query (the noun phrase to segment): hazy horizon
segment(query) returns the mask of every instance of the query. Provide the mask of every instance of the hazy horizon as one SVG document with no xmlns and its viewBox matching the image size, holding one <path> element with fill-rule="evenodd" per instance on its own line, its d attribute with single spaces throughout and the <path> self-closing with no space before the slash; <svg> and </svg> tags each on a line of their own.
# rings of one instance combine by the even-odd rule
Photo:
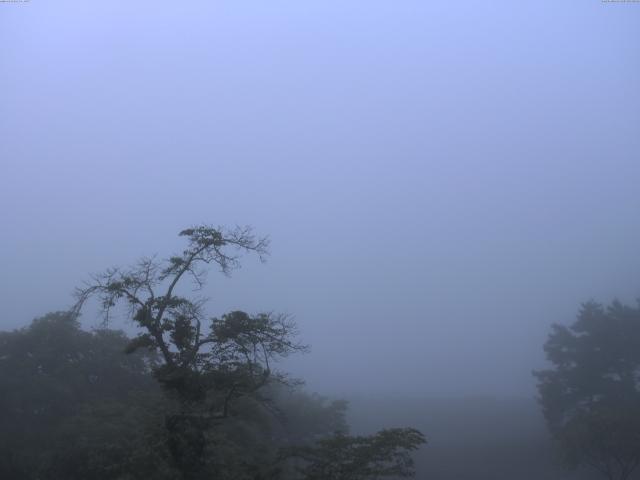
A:
<svg viewBox="0 0 640 480">
<path fill-rule="evenodd" d="M 4 307 L 0 330 L 22 327 L 35 317 L 71 306 L 73 289 L 91 274 L 115 265 L 129 265 L 143 255 L 167 256 L 183 248 L 177 232 L 193 224 L 249 225 L 272 239 L 271 255 L 264 266 L 249 256 L 229 280 L 212 272 L 206 290 L 212 316 L 233 309 L 292 313 L 312 353 L 288 359 L 285 369 L 307 380 L 309 389 L 327 394 L 368 393 L 443 396 L 534 396 L 536 384 L 530 372 L 545 365 L 542 347 L 552 322 L 572 323 L 581 302 L 589 300 L 634 302 L 640 294 L 640 155 L 640 5 L 594 2 L 360 2 L 125 2 L 31 2 L 0 4 L 0 133 L 0 219 L 2 223 L 0 301 Z M 82 319 L 88 327 L 98 320 L 88 311 Z"/>
</svg>

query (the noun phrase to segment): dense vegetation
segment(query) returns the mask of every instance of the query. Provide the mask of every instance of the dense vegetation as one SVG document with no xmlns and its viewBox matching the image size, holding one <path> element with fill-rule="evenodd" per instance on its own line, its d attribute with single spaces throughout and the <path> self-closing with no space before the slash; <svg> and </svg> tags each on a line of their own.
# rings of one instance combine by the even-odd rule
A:
<svg viewBox="0 0 640 480">
<path fill-rule="evenodd" d="M 3 386 L 0 397 L 0 478 L 15 479 L 180 479 L 182 474 L 171 453 L 170 432 L 166 427 L 167 415 L 175 409 L 175 401 L 164 395 L 152 373 L 159 363 L 157 356 L 147 351 L 125 354 L 125 349 L 131 340 L 124 333 L 106 329 L 89 332 L 82 330 L 74 317 L 64 311 L 34 320 L 30 326 L 17 331 L 0 333 L 0 381 Z M 369 478 L 368 473 L 404 473 L 411 465 L 405 452 L 423 441 L 421 435 L 412 431 L 390 429 L 373 436 L 349 436 L 345 416 L 347 405 L 344 401 L 331 401 L 295 388 L 271 385 L 262 394 L 268 401 L 267 407 L 248 397 L 234 404 L 234 415 L 207 430 L 205 452 L 209 478 L 234 479 L 287 478 Z M 333 460 L 338 454 L 344 466 Z"/>
<path fill-rule="evenodd" d="M 593 301 L 583 305 L 576 321 L 569 327 L 555 325 L 544 347 L 553 369 L 536 372 L 543 410 L 549 427 L 562 453 L 565 463 L 570 466 L 586 465 L 596 470 L 609 480 L 625 480 L 631 477 L 640 462 L 640 309 L 623 305 L 616 301 L 607 308 Z"/>
<path fill-rule="evenodd" d="M 203 300 L 177 293 L 188 278 L 198 290 L 204 286 L 208 267 L 215 264 L 227 276 L 239 263 L 238 252 L 259 254 L 261 260 L 267 253 L 268 239 L 255 237 L 250 228 L 225 229 L 199 225 L 179 233 L 188 240 L 185 250 L 163 261 L 145 257 L 129 269 L 111 269 L 94 277 L 76 292 L 77 302 L 70 312 L 50 315 L 37 321 L 24 331 L 5 334 L 2 343 L 3 414 L 8 416 L 2 469 L 12 478 L 65 478 L 132 479 L 145 477 L 188 480 L 219 479 L 320 479 L 353 480 L 394 476 L 405 477 L 414 475 L 411 453 L 426 441 L 421 432 L 411 428 L 389 428 L 367 437 L 347 435 L 343 403 L 324 404 L 322 400 L 295 392 L 297 382 L 273 367 L 278 359 L 307 348 L 297 341 L 296 325 L 285 315 L 232 311 L 218 318 L 206 317 Z M 76 321 L 84 304 L 92 297 L 98 297 L 104 316 L 104 329 L 94 333 L 81 332 Z M 123 303 L 140 333 L 132 339 L 107 329 L 111 310 Z"/>
<path fill-rule="evenodd" d="M 415 476 L 414 460 L 427 478 L 548 478 L 565 477 L 551 462 L 554 454 L 580 478 L 590 478 L 586 466 L 610 480 L 631 480 L 640 459 L 640 309 L 615 302 L 607 308 L 593 302 L 585 304 L 571 327 L 555 325 L 544 347 L 551 367 L 536 373 L 543 415 L 551 435 L 548 439 L 534 407 L 516 402 L 500 405 L 475 399 L 456 404 L 392 399 L 375 407 L 374 401 L 357 400 L 347 423 L 347 403 L 305 393 L 300 382 L 275 368 L 278 358 L 305 351 L 306 346 L 298 341 L 295 322 L 282 314 L 233 311 L 216 318 L 207 317 L 202 300 L 177 293 L 187 278 L 199 289 L 205 286 L 207 267 L 214 265 L 227 275 L 239 262 L 238 251 L 266 256 L 268 240 L 255 237 L 249 228 L 230 230 L 201 226 L 181 231 L 188 247 L 163 262 L 147 257 L 129 269 L 112 269 L 95 276 L 77 291 L 77 302 L 71 311 L 46 314 L 21 330 L 0 333 L 0 477 L 17 480 L 64 479 L 132 480 L 147 478 L 173 480 L 361 480 Z M 82 329 L 78 320 L 83 306 L 93 297 L 98 298 L 104 317 L 103 327 L 90 332 Z M 110 327 L 109 314 L 121 304 L 140 333 L 132 338 Z M 426 439 L 416 428 L 394 428 L 396 424 L 415 425 L 431 433 L 432 448 L 418 451 Z M 355 426 L 358 434 L 350 434 L 348 422 Z"/>
</svg>

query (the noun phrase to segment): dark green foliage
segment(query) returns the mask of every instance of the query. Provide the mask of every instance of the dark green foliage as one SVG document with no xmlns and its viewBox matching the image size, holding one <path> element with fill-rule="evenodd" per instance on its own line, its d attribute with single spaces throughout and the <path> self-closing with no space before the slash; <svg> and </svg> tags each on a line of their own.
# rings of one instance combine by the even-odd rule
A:
<svg viewBox="0 0 640 480">
<path fill-rule="evenodd" d="M 565 461 L 569 466 L 589 465 L 610 479 L 621 480 L 628 479 L 640 461 L 640 309 L 622 305 L 616 301 L 606 308 L 594 302 L 584 304 L 575 323 L 569 328 L 555 324 L 544 349 L 554 368 L 534 373 L 539 381 L 540 400 L 548 425 L 562 452 Z"/>
<path fill-rule="evenodd" d="M 204 455 L 209 429 L 235 414 L 233 404 L 244 397 L 259 397 L 259 391 L 271 381 L 283 381 L 286 376 L 272 372 L 271 361 L 305 348 L 294 341 L 295 325 L 285 317 L 266 314 L 251 316 L 243 312 L 232 312 L 219 319 L 207 320 L 203 312 L 203 302 L 175 294 L 176 286 L 189 277 L 198 289 L 204 286 L 207 265 L 216 264 L 225 275 L 240 264 L 235 251 L 256 253 L 262 260 L 267 253 L 268 239 L 257 239 L 249 227 L 229 230 L 207 226 L 198 226 L 179 233 L 187 239 L 187 248 L 179 255 L 172 256 L 163 262 L 145 258 L 132 268 L 126 270 L 112 269 L 96 276 L 82 288 L 77 290 L 77 303 L 73 311 L 77 315 L 87 298 L 97 296 L 103 307 L 105 322 L 109 319 L 109 311 L 121 302 L 129 307 L 131 319 L 142 329 L 142 334 L 128 345 L 127 351 L 132 352 L 144 347 L 158 353 L 163 363 L 154 368 L 154 376 L 178 405 L 174 412 L 167 412 L 165 421 L 168 437 L 168 445 L 176 467 L 181 471 L 185 480 L 198 479 L 207 474 L 207 464 Z"/>
<path fill-rule="evenodd" d="M 149 399 L 141 399 L 137 405 L 133 403 L 105 402 L 83 406 L 79 413 L 70 418 L 56 433 L 56 437 L 49 467 L 43 473 L 43 478 L 52 479 L 84 480 L 88 478 L 102 480 L 131 480 L 151 478 L 165 480 L 175 480 L 180 477 L 170 466 L 165 432 L 160 423 L 162 416 L 161 409 L 154 408 L 154 403 Z"/>
<path fill-rule="evenodd" d="M 123 351 L 129 340 L 122 332 L 100 330 L 92 333 L 81 330 L 75 318 L 65 313 L 53 313 L 36 320 L 28 327 L 17 331 L 0 333 L 0 446 L 0 478 L 15 479 L 84 479 L 145 478 L 150 472 L 157 478 L 171 478 L 163 475 L 163 458 L 168 456 L 166 450 L 149 446 L 162 441 L 155 426 L 161 418 L 161 396 L 150 372 L 157 360 L 153 354 L 124 355 Z"/>
<path fill-rule="evenodd" d="M 303 464 L 296 469 L 304 480 L 358 480 L 375 479 L 385 477 L 410 477 L 414 475 L 413 462 L 411 455 L 420 445 L 426 442 L 424 437 L 419 431 L 409 428 L 383 430 L 372 436 L 351 436 L 341 433 L 322 439 L 312 446 L 295 448 L 290 451 L 291 456 L 303 459 Z"/>
<path fill-rule="evenodd" d="M 273 368 L 275 361 L 292 353 L 305 351 L 306 347 L 295 340 L 297 333 L 295 323 L 287 316 L 268 313 L 252 314 L 236 311 L 208 320 L 203 311 L 204 302 L 178 295 L 175 288 L 189 277 L 197 289 L 203 288 L 208 265 L 217 265 L 225 275 L 240 265 L 235 251 L 256 253 L 262 259 L 267 253 L 267 239 L 255 239 L 250 228 L 225 229 L 199 226 L 181 231 L 188 244 L 184 251 L 163 261 L 145 258 L 128 270 L 111 269 L 97 276 L 77 291 L 77 303 L 68 317 L 73 322 L 89 297 L 97 297 L 103 309 L 105 325 L 109 320 L 110 310 L 120 304 L 128 307 L 130 317 L 141 332 L 133 341 L 120 336 L 121 351 L 152 359 L 144 364 L 145 382 L 155 378 L 165 394 L 161 407 L 162 421 L 158 427 L 158 417 L 143 412 L 132 417 L 127 413 L 120 422 L 112 422 L 120 405 L 103 404 L 109 397 L 101 397 L 77 421 L 77 428 L 72 429 L 78 436 L 68 442 L 79 455 L 68 467 L 60 454 L 48 471 L 65 478 L 138 478 L 137 474 L 171 478 L 173 468 L 183 480 L 226 479 L 232 480 L 287 479 L 297 472 L 305 478 L 318 478 L 321 460 L 342 444 L 339 471 L 349 475 L 335 478 L 367 478 L 392 474 L 406 476 L 411 474 L 410 452 L 424 441 L 418 431 L 410 430 L 389 430 L 372 437 L 347 437 L 344 425 L 344 403 L 326 405 L 316 397 L 298 396 L 294 403 L 329 421 L 323 424 L 307 420 L 294 429 L 276 400 L 277 385 L 290 387 L 297 383 Z M 96 457 L 93 440 L 84 442 L 82 425 L 98 422 L 99 441 L 108 446 Z M 304 469 L 295 470 L 282 452 L 293 452 L 290 447 L 297 442 L 306 456 Z M 132 433 L 122 443 L 114 440 L 132 428 Z M 132 453 L 142 456 L 133 463 L 128 461 Z M 336 427 L 338 433 L 329 437 L 328 427 Z M 148 469 L 149 465 L 161 466 L 159 473 Z"/>
<path fill-rule="evenodd" d="M 276 384 L 268 385 L 260 396 L 246 396 L 234 402 L 233 415 L 210 422 L 202 429 L 202 416 L 179 411 L 179 405 L 164 400 L 150 369 L 157 359 L 143 350 L 133 355 L 123 353 L 130 340 L 120 332 L 104 330 L 91 333 L 81 330 L 77 322 L 66 313 L 49 314 L 20 331 L 0 333 L 0 381 L 2 385 L 0 420 L 0 478 L 57 480 L 62 479 L 134 480 L 143 479 L 175 480 L 183 477 L 184 470 L 192 469 L 221 480 L 268 478 L 287 479 L 287 467 L 279 458 L 280 449 L 295 444 L 309 443 L 335 429 L 345 429 L 345 402 L 333 402 Z M 176 465 L 170 450 L 177 450 L 185 465 Z"/>
</svg>

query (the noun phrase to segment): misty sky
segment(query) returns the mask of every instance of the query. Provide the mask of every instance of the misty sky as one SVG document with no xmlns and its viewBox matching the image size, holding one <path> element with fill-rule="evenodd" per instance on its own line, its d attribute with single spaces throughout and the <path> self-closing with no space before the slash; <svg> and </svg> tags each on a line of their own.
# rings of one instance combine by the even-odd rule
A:
<svg viewBox="0 0 640 480">
<path fill-rule="evenodd" d="M 327 393 L 382 392 L 440 395 L 534 395 L 533 369 L 544 365 L 542 347 L 551 322 L 572 322 L 580 302 L 590 299 L 634 301 L 640 294 L 640 4 L 591 1 L 369 1 L 352 0 L 97 2 L 32 0 L 27 3 L 0 3 L 0 306 L 0 329 L 16 328 L 49 311 L 69 307 L 73 288 L 92 272 L 132 263 L 143 254 L 168 255 L 183 248 L 175 233 L 195 223 L 249 224 L 272 239 L 272 256 L 264 266 L 251 257 L 230 279 L 211 274 L 207 291 L 212 315 L 235 309 L 293 313 L 312 352 L 287 362 L 286 368 L 307 380 L 311 389 Z M 96 325 L 96 316 L 87 312 L 85 325 Z"/>
</svg>

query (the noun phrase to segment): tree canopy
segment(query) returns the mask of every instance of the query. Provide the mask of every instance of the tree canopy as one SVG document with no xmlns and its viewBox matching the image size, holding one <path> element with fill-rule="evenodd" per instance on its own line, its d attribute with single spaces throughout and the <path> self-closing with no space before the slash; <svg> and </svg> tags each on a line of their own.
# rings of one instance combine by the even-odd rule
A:
<svg viewBox="0 0 640 480">
<path fill-rule="evenodd" d="M 81 330 L 77 321 L 66 312 L 57 312 L 34 320 L 30 326 L 13 332 L 0 332 L 0 447 L 0 478 L 23 479 L 80 479 L 85 478 L 108 479 L 121 478 L 125 473 L 142 476 L 150 471 L 157 474 L 154 478 L 164 478 L 157 467 L 165 454 L 160 436 L 154 434 L 155 441 L 150 441 L 150 432 L 161 433 L 155 413 L 160 407 L 160 391 L 150 373 L 157 360 L 151 353 L 141 352 L 124 356 L 123 351 L 129 340 L 123 332 L 102 329 L 92 332 Z"/>
<path fill-rule="evenodd" d="M 569 466 L 587 465 L 597 470 L 610 480 L 624 480 L 629 478 L 640 462 L 640 308 L 627 306 L 615 301 L 607 307 L 592 301 L 583 305 L 575 322 L 569 327 L 555 325 L 544 347 L 552 368 L 534 373 L 538 380 L 540 399 L 548 426 L 562 452 L 565 461 Z"/>
<path fill-rule="evenodd" d="M 165 422 L 175 407 L 161 390 L 151 371 L 157 359 L 147 351 L 125 354 L 130 339 L 122 332 L 102 329 L 90 332 L 81 329 L 79 323 L 65 311 L 35 319 L 30 326 L 16 331 L 0 333 L 0 423 L 0 477 L 15 480 L 51 480 L 66 479 L 133 480 L 151 478 L 162 480 L 180 480 L 184 475 L 173 461 L 169 434 Z M 205 431 L 203 455 L 207 473 L 217 479 L 313 479 L 339 454 L 342 474 L 330 478 L 374 478 L 368 474 L 384 462 L 388 472 L 411 469 L 409 454 L 422 438 L 413 433 L 391 435 L 385 432 L 371 437 L 350 437 L 345 417 L 347 402 L 307 394 L 302 389 L 276 383 L 265 386 L 261 400 L 246 396 L 234 402 L 234 414 Z"/>
<path fill-rule="evenodd" d="M 180 253 L 160 262 L 153 258 L 143 258 L 133 267 L 126 269 L 113 268 L 97 275 L 76 291 L 77 301 L 73 311 L 76 315 L 88 299 L 95 296 L 100 300 L 104 321 L 108 323 L 111 310 L 121 302 L 128 307 L 131 319 L 142 331 L 127 347 L 127 353 L 143 348 L 157 352 L 163 362 L 152 371 L 162 386 L 178 403 L 175 411 L 167 416 L 166 425 L 169 436 L 169 446 L 175 465 L 187 480 L 197 479 L 206 475 L 207 430 L 216 422 L 227 418 L 234 413 L 234 404 L 243 397 L 251 396 L 256 400 L 260 399 L 259 391 L 271 381 L 283 381 L 286 376 L 274 372 L 271 367 L 274 360 L 305 349 L 295 338 L 295 324 L 286 316 L 267 313 L 252 315 L 239 311 L 231 312 L 219 318 L 208 319 L 204 312 L 204 301 L 197 298 L 188 298 L 177 293 L 180 282 L 190 279 L 197 289 L 204 288 L 208 265 L 215 265 L 226 275 L 239 266 L 239 254 L 256 253 L 262 261 L 267 253 L 268 239 L 256 237 L 249 227 L 231 229 L 198 226 L 181 231 L 179 235 L 187 239 L 187 247 Z"/>
<path fill-rule="evenodd" d="M 304 464 L 297 469 L 305 480 L 359 480 L 374 479 L 383 477 L 402 478 L 411 477 L 415 474 L 411 453 L 426 441 L 420 431 L 409 428 L 385 429 L 372 436 L 351 436 L 341 433 L 320 440 L 312 446 L 300 447 L 291 450 L 291 455 L 305 460 Z"/>
<path fill-rule="evenodd" d="M 113 268 L 94 276 L 76 291 L 76 303 L 70 314 L 75 319 L 88 299 L 96 297 L 101 305 L 104 325 L 108 325 L 112 309 L 120 304 L 126 306 L 130 318 L 141 332 L 126 345 L 125 351 L 131 354 L 141 350 L 150 351 L 158 361 L 151 366 L 151 372 L 162 387 L 167 401 L 165 415 L 166 448 L 170 454 L 170 467 L 179 472 L 183 480 L 197 480 L 214 477 L 222 479 L 301 478 L 318 478 L 315 466 L 342 442 L 349 443 L 344 461 L 353 465 L 330 477 L 335 479 L 370 478 L 411 473 L 410 451 L 425 441 L 419 432 L 412 430 L 390 430 L 373 437 L 349 437 L 345 428 L 314 447 L 303 442 L 305 456 L 298 455 L 297 468 L 292 467 L 291 435 L 283 442 L 267 440 L 263 415 L 279 413 L 272 396 L 276 386 L 294 386 L 297 382 L 274 368 L 278 360 L 291 354 L 306 351 L 307 347 L 298 341 L 296 324 L 289 316 L 267 312 L 252 314 L 242 311 L 233 311 L 217 317 L 208 317 L 205 312 L 205 301 L 198 297 L 181 295 L 181 285 L 188 282 L 199 291 L 205 287 L 208 267 L 216 267 L 226 276 L 239 266 L 240 254 L 255 253 L 262 261 L 268 253 L 268 238 L 255 236 L 250 227 L 228 229 L 203 225 L 183 230 L 179 235 L 187 240 L 187 246 L 183 251 L 164 260 L 147 257 L 128 269 Z M 329 411 L 339 415 L 330 424 L 342 425 L 340 404 L 333 404 Z M 311 422 L 308 427 L 314 429 L 320 426 Z"/>
</svg>

